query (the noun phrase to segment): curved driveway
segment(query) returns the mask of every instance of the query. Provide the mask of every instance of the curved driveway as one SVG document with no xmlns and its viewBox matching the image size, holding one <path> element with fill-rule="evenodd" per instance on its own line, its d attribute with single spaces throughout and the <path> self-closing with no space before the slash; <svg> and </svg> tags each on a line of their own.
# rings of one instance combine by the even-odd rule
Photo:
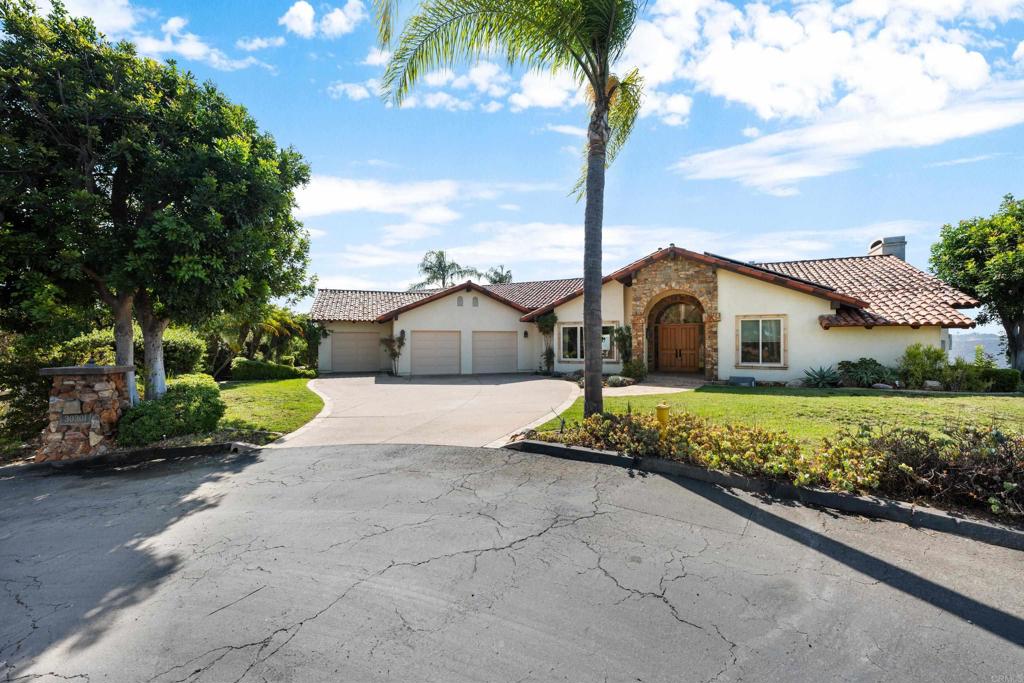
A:
<svg viewBox="0 0 1024 683">
<path fill-rule="evenodd" d="M 325 401 L 325 409 L 307 425 L 279 441 L 276 445 L 290 447 L 347 444 L 404 443 L 447 445 L 484 446 L 502 441 L 510 434 L 567 407 L 567 403 L 576 397 L 578 389 L 573 382 L 530 375 L 499 375 L 399 378 L 386 375 L 338 375 L 313 380 L 310 385 Z"/>
</svg>

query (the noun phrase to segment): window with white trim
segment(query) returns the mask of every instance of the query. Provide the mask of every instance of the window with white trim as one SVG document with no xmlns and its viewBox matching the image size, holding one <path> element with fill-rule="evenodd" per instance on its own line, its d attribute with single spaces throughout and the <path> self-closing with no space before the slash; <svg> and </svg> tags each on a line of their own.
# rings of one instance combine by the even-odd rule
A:
<svg viewBox="0 0 1024 683">
<path fill-rule="evenodd" d="M 780 317 L 765 317 L 763 318 L 740 318 L 739 323 L 739 345 L 738 364 L 743 365 L 784 365 L 784 319 Z"/>
<path fill-rule="evenodd" d="M 584 360 L 583 343 L 583 325 L 562 325 L 560 339 L 560 360 Z M 602 330 L 602 357 L 607 360 L 615 360 L 615 351 L 612 336 L 615 325 L 603 325 Z"/>
</svg>

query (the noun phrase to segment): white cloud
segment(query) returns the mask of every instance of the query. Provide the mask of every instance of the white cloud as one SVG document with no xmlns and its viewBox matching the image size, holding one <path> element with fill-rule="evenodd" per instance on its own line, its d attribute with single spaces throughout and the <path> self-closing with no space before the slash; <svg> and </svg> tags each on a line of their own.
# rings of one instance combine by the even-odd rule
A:
<svg viewBox="0 0 1024 683">
<path fill-rule="evenodd" d="M 385 246 L 392 246 L 405 244 L 418 241 L 441 234 L 440 230 L 435 225 L 413 222 L 402 223 L 384 226 L 381 230 L 382 235 L 381 244 Z"/>
<path fill-rule="evenodd" d="M 327 235 L 329 233 L 325 230 L 316 228 L 307 228 L 307 231 L 312 239 L 316 239 L 321 238 Z"/>
<path fill-rule="evenodd" d="M 587 129 L 582 127 L 562 124 L 546 124 L 545 130 L 575 137 L 583 138 L 587 138 Z"/>
<path fill-rule="evenodd" d="M 644 116 L 658 115 L 667 125 L 685 123 L 692 102 L 686 93 L 673 100 L 662 92 L 691 88 L 748 108 L 762 119 L 776 121 L 779 132 L 742 145 L 690 155 L 678 165 L 691 178 L 732 179 L 764 191 L 783 195 L 796 193 L 799 181 L 852 169 L 864 155 L 885 149 L 932 145 L 1022 123 L 1019 111 L 1024 101 L 1023 82 L 1012 80 L 1019 72 L 1005 62 L 1003 42 L 992 32 L 997 24 L 1024 17 L 1022 0 L 865 0 L 735 4 L 718 0 L 658 0 L 639 23 L 619 66 L 639 66 L 649 86 Z M 1015 59 L 1024 60 L 1024 42 L 1014 52 Z M 751 126 L 743 133 L 750 138 L 757 127 Z"/>
<path fill-rule="evenodd" d="M 505 203 L 503 204 L 499 204 L 498 207 L 499 209 L 507 211 L 519 211 L 521 207 L 517 204 L 511 203 Z"/>
<path fill-rule="evenodd" d="M 1013 59 L 1016 61 L 1024 61 L 1024 41 L 1021 41 L 1017 46 L 1013 54 Z"/>
<path fill-rule="evenodd" d="M 646 93 L 644 105 L 641 111 L 641 116 L 657 115 L 662 122 L 670 126 L 678 126 L 686 124 L 692 105 L 692 98 L 683 94 L 668 94 L 653 90 Z"/>
<path fill-rule="evenodd" d="M 74 16 L 87 16 L 93 19 L 98 29 L 106 34 L 115 35 L 120 35 L 132 30 L 141 19 L 145 16 L 146 12 L 133 6 L 129 0 L 65 0 L 65 5 L 70 14 Z M 48 2 L 37 2 L 40 12 L 48 13 L 53 6 Z"/>
<path fill-rule="evenodd" d="M 245 51 L 255 51 L 284 46 L 286 41 L 284 37 L 277 36 L 275 37 L 245 37 L 236 41 L 236 47 Z"/>
<path fill-rule="evenodd" d="M 504 106 L 503 103 L 495 100 L 480 105 L 481 110 L 487 113 L 494 113 L 501 110 Z"/>
<path fill-rule="evenodd" d="M 512 78 L 500 67 L 492 62 L 483 61 L 475 65 L 464 75 L 453 78 L 451 82 L 453 88 L 462 89 L 471 87 L 477 92 L 493 98 L 502 97 L 508 93 L 508 85 Z"/>
<path fill-rule="evenodd" d="M 963 165 L 976 163 L 993 159 L 1005 155 L 1001 153 L 991 153 L 973 156 L 957 158 L 931 163 L 927 167 L 943 167 Z"/>
<path fill-rule="evenodd" d="M 365 8 L 361 0 L 348 0 L 342 8 L 335 8 L 328 12 L 320 21 L 320 31 L 326 38 L 333 38 L 350 33 L 363 21 L 368 17 Z"/>
<path fill-rule="evenodd" d="M 744 137 L 751 138 L 756 138 L 760 136 L 761 132 L 759 128 L 751 126 L 751 127 L 742 128 L 741 133 Z"/>
<path fill-rule="evenodd" d="M 366 57 L 361 63 L 368 66 L 385 66 L 391 57 L 391 52 L 377 47 L 371 47 Z"/>
<path fill-rule="evenodd" d="M 297 0 L 278 20 L 278 24 L 283 26 L 289 31 L 305 38 L 311 38 L 316 34 L 315 13 L 313 6 L 304 0 Z"/>
<path fill-rule="evenodd" d="M 564 107 L 585 102 L 582 89 L 570 72 L 563 72 L 553 74 L 546 72 L 530 71 L 522 76 L 519 83 L 519 91 L 512 94 L 508 99 L 512 111 L 517 112 L 531 107 L 548 108 L 557 108 Z"/>
<path fill-rule="evenodd" d="M 470 182 L 443 179 L 430 181 L 388 182 L 369 179 L 314 175 L 309 183 L 297 192 L 296 216 L 303 220 L 332 214 L 360 212 L 403 216 L 406 220 L 402 225 L 432 226 L 452 222 L 461 216 L 455 206 L 479 202 L 490 202 L 511 193 L 528 193 L 555 189 L 559 186 L 532 183 Z"/>
<path fill-rule="evenodd" d="M 270 67 L 251 56 L 243 59 L 234 59 L 229 57 L 222 51 L 209 45 L 194 33 L 185 31 L 188 22 L 185 18 L 176 16 L 168 19 L 161 26 L 162 36 L 158 38 L 147 34 L 134 34 L 133 40 L 140 54 L 159 59 L 169 56 L 177 56 L 206 63 L 216 69 L 227 71 L 232 71 L 258 65 L 269 69 Z"/>
<path fill-rule="evenodd" d="M 409 96 L 404 99 L 401 106 L 406 109 L 418 108 L 437 109 L 443 109 L 449 111 L 463 111 L 472 109 L 473 105 L 470 101 L 456 97 L 445 91 L 435 91 L 419 94 L 414 94 Z"/>
<path fill-rule="evenodd" d="M 354 83 L 337 81 L 329 85 L 327 89 L 328 95 L 333 99 L 338 99 L 345 97 L 351 100 L 356 101 L 367 99 L 372 95 L 370 88 L 367 83 Z"/>
<path fill-rule="evenodd" d="M 797 184 L 802 180 L 824 176 L 856 167 L 860 157 L 884 149 L 928 146 L 984 133 L 1024 123 L 1024 82 L 994 87 L 980 95 L 936 111 L 900 116 L 877 114 L 826 121 L 767 135 L 747 143 L 684 157 L 675 167 L 688 177 L 698 179 L 730 179 L 771 194 L 786 196 L 797 194 Z"/>
</svg>

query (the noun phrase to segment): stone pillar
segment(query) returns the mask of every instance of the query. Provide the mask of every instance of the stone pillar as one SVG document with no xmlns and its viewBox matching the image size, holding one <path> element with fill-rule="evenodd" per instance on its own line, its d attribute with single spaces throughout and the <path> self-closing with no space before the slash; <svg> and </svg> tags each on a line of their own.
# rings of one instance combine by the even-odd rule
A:
<svg viewBox="0 0 1024 683">
<path fill-rule="evenodd" d="M 123 412 L 130 404 L 127 382 L 134 368 L 126 366 L 106 366 L 87 365 L 69 367 L 47 368 L 40 370 L 41 375 L 53 377 L 49 401 L 49 423 L 42 436 L 42 445 L 35 455 L 36 462 L 84 458 L 101 454 L 112 448 L 117 424 Z"/>
</svg>

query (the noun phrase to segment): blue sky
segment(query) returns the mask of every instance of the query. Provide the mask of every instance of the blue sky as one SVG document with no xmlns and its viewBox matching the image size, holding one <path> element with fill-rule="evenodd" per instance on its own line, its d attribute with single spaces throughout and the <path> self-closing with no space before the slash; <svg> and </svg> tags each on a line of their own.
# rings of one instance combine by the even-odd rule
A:
<svg viewBox="0 0 1024 683">
<path fill-rule="evenodd" d="M 648 79 L 645 112 L 627 148 L 609 171 L 605 215 L 606 272 L 668 243 L 745 259 L 776 260 L 862 254 L 873 237 L 905 233 L 911 262 L 926 268 L 928 249 L 943 223 L 994 211 L 1004 193 L 1023 194 L 1021 167 L 1024 143 L 1024 0 L 855 0 L 851 2 L 729 3 L 718 0 L 658 0 L 648 5 L 620 67 L 638 66 Z M 567 194 L 579 171 L 586 102 L 567 76 L 508 71 L 498 58 L 429 75 L 401 109 L 380 101 L 376 89 L 383 65 L 367 0 L 329 2 L 77 0 L 66 3 L 74 13 L 91 15 L 110 36 L 134 40 L 143 54 L 172 59 L 245 105 L 277 141 L 298 149 L 313 167 L 313 183 L 300 193 L 298 213 L 313 235 L 312 260 L 322 287 L 403 288 L 417 279 L 416 263 L 427 249 L 446 248 L 461 264 L 484 268 L 503 263 L 520 280 L 578 276 L 582 262 L 582 206 Z"/>
</svg>

